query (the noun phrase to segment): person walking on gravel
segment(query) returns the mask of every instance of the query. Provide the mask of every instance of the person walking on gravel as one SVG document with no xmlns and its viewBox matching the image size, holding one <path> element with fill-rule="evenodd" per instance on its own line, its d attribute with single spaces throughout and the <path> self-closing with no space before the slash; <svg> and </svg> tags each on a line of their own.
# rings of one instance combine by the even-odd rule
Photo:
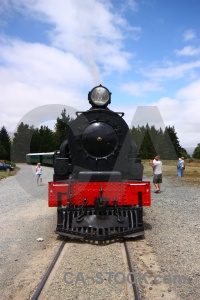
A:
<svg viewBox="0 0 200 300">
<path fill-rule="evenodd" d="M 38 163 L 36 167 L 36 173 L 37 185 L 39 185 L 39 181 L 40 181 L 40 185 L 42 185 L 42 168 L 40 163 Z"/>
<path fill-rule="evenodd" d="M 159 155 L 157 155 L 153 161 L 151 160 L 149 160 L 149 164 L 152 166 L 153 170 L 153 182 L 156 189 L 155 193 L 160 193 L 160 186 L 162 182 L 162 162 Z"/>
</svg>

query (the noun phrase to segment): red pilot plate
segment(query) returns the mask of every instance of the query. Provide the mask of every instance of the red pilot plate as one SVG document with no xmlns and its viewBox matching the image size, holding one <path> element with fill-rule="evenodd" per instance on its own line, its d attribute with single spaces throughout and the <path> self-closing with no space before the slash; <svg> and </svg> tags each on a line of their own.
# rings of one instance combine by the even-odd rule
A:
<svg viewBox="0 0 200 300">
<path fill-rule="evenodd" d="M 96 198 L 100 197 L 100 190 L 102 190 L 102 197 L 107 198 L 108 200 L 108 205 L 114 205 L 114 201 L 117 200 L 116 204 L 120 206 L 138 205 L 138 193 L 141 192 L 142 196 L 142 206 L 151 206 L 151 201 L 150 182 L 72 182 L 70 185 L 70 194 L 68 190 L 69 186 L 69 182 L 49 182 L 48 203 L 50 207 L 54 207 L 59 205 L 66 206 L 68 201 L 72 205 L 82 206 L 84 199 L 86 199 L 86 205 L 90 206 L 94 206 L 94 202 Z"/>
</svg>

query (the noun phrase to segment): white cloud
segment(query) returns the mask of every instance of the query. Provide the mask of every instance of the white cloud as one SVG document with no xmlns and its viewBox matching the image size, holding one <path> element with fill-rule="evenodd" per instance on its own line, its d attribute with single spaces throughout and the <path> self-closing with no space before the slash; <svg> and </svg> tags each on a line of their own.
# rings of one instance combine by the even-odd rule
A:
<svg viewBox="0 0 200 300">
<path fill-rule="evenodd" d="M 0 86 L 1 102 L 4 103 L 0 113 L 1 124 L 5 126 L 8 131 L 13 131 L 20 118 L 31 109 L 44 104 L 59 103 L 73 106 L 77 108 L 81 107 L 83 99 L 80 92 L 81 88 L 98 82 L 98 85 L 102 80 L 98 70 L 95 75 L 91 73 L 88 66 L 69 53 L 64 52 L 52 47 L 40 44 L 32 44 L 17 40 L 12 40 L 4 39 L 0 46 L 2 64 L 0 68 Z"/>
<path fill-rule="evenodd" d="M 0 111 L 0 115 L 1 123 L 5 126 L 8 131 L 14 131 L 19 120 L 26 114 L 33 109 L 42 105 L 47 104 L 59 104 L 68 105 L 73 107 L 77 110 L 84 108 L 87 104 L 87 96 L 83 99 L 79 93 L 71 89 L 66 90 L 68 91 L 63 90 L 53 87 L 48 86 L 40 87 L 32 87 L 29 85 L 18 83 L 8 83 L 4 88 L 0 87 L 0 89 L 3 101 L 1 102 L 7 101 L 4 109 Z"/>
<path fill-rule="evenodd" d="M 178 91 L 177 92 L 174 99 L 170 98 L 161 98 L 156 102 L 151 105 L 157 105 L 160 111 L 166 126 L 170 126 L 174 125 L 175 129 L 180 140 L 182 146 L 187 147 L 196 147 L 200 140 L 200 130 L 199 132 L 200 124 L 199 114 L 200 108 L 200 79 L 186 86 Z"/>
<path fill-rule="evenodd" d="M 157 91 L 161 90 L 161 88 L 158 83 L 150 81 L 144 81 L 142 82 L 132 82 L 126 83 L 121 85 L 121 89 L 124 91 L 128 92 L 130 95 L 135 96 L 142 96 L 147 94 L 148 92 Z"/>
<path fill-rule="evenodd" d="M 138 11 L 138 2 L 135 0 L 127 0 L 125 1 L 114 1 L 114 4 L 116 8 L 117 6 L 117 10 L 122 14 L 128 12 L 126 11 L 131 12 L 133 12 L 134 13 Z"/>
<path fill-rule="evenodd" d="M 125 6 L 126 5 L 127 3 L 127 8 L 129 11 L 129 9 L 135 12 L 136 11 L 138 11 L 138 5 L 136 1 L 134 0 L 128 0 L 125 2 L 125 5 L 124 4 L 123 2 L 123 6 Z"/>
<path fill-rule="evenodd" d="M 176 123 L 177 119 L 177 110 L 178 112 L 180 107 L 180 103 L 177 99 L 166 97 L 162 97 L 157 101 L 152 103 L 152 105 L 158 106 L 159 109 L 163 118 L 164 122 L 166 126 L 170 125 L 172 126 Z"/>
<path fill-rule="evenodd" d="M 72 52 L 75 56 L 91 66 L 91 71 L 95 66 L 101 67 L 102 71 L 107 73 L 109 72 L 126 70 L 129 68 L 128 59 L 130 58 L 130 54 L 123 50 L 123 41 L 125 37 L 125 32 L 130 31 L 131 35 L 134 31 L 137 36 L 140 31 L 139 27 L 131 27 L 123 17 L 112 10 L 112 5 L 110 1 L 91 0 L 75 0 L 77 1 L 69 0 L 68 1 L 60 0 L 58 5 L 55 0 L 25 0 L 10 0 L 10 2 L 16 10 L 18 10 L 25 15 L 29 15 L 33 18 L 41 22 L 51 24 L 51 29 L 48 33 L 53 47 L 62 49 L 63 51 Z"/>
<path fill-rule="evenodd" d="M 1 58 L 4 62 L 3 67 L 0 71 L 1 82 L 7 80 L 22 81 L 34 85 L 53 84 L 63 86 L 61 85 L 69 86 L 74 83 L 81 85 L 87 82 L 91 82 L 92 78 L 91 74 L 86 65 L 75 57 L 73 54 L 64 52 L 52 47 L 40 44 L 34 44 L 28 43 L 18 40 L 7 40 L 0 45 L 1 54 Z M 100 80 L 100 74 L 97 75 L 97 80 Z M 10 77 L 5 76 L 6 72 Z"/>
<path fill-rule="evenodd" d="M 130 126 L 133 122 L 137 122 L 137 120 L 139 125 L 154 124 L 157 118 L 158 127 L 169 126 L 174 126 L 181 145 L 182 147 L 194 149 L 200 141 L 200 120 L 199 116 L 200 106 L 200 80 L 196 80 L 183 88 L 180 89 L 175 93 L 174 98 L 167 97 L 163 97 L 146 105 L 141 107 L 141 103 L 140 100 L 134 99 L 133 103 L 128 105 L 125 103 L 121 104 L 116 107 L 116 110 L 125 112 L 125 119 Z M 134 118 L 136 112 L 138 108 L 142 109 L 142 114 L 140 118 Z M 151 110 L 151 116 L 148 115 Z M 138 125 L 134 123 L 134 127 Z"/>
<path fill-rule="evenodd" d="M 163 67 L 154 67 L 147 71 L 143 71 L 143 75 L 144 75 L 151 78 L 151 80 L 157 81 L 170 80 L 182 78 L 185 76 L 188 76 L 193 73 L 195 69 L 200 68 L 200 60 L 195 60 L 197 61 L 194 61 L 186 63 L 182 63 L 168 62 L 168 66 L 167 64 Z"/>
<path fill-rule="evenodd" d="M 80 109 L 86 104 L 87 95 L 82 95 L 82 89 L 103 83 L 103 74 L 107 74 L 115 71 L 119 72 L 129 69 L 129 62 L 130 54 L 123 50 L 124 30 L 127 30 L 127 23 L 124 18 L 111 12 L 112 7 L 110 1 L 92 1 L 88 0 L 66 1 L 60 0 L 58 5 L 57 1 L 51 0 L 7 0 L 2 2 L 0 13 L 5 13 L 11 17 L 16 10 L 26 18 L 35 19 L 40 22 L 51 24 L 51 30 L 49 34 L 51 41 L 51 45 L 22 41 L 21 37 L 13 39 L 5 36 L 0 36 L 0 51 L 1 55 L 0 76 L 0 88 L 1 100 L 4 104 L 3 110 L 1 110 L 0 115 L 1 124 L 4 124 L 9 131 L 13 129 L 18 120 L 29 110 L 40 105 L 55 103 L 62 103 L 76 107 Z"/>
<path fill-rule="evenodd" d="M 124 91 L 128 93 L 133 96 L 143 96 L 150 92 L 159 91 L 164 91 L 166 88 L 166 82 L 172 80 L 183 78 L 188 80 L 192 80 L 196 79 L 199 74 L 194 72 L 200 68 L 200 60 L 190 62 L 186 63 L 181 63 L 169 62 L 165 63 L 163 67 L 151 66 L 139 71 L 144 76 L 142 81 L 134 81 L 121 84 L 120 88 Z M 161 65 L 161 62 L 156 64 Z M 144 78 L 147 76 L 148 80 Z"/>
<path fill-rule="evenodd" d="M 190 107 L 194 107 L 193 102 L 193 100 L 195 100 L 199 101 L 199 103 L 198 107 L 200 106 L 200 79 L 193 82 L 187 86 L 184 87 L 180 89 L 177 93 L 177 97 L 184 100 L 185 101 L 191 101 L 190 105 L 192 106 Z"/>
<path fill-rule="evenodd" d="M 181 50 L 175 50 L 175 53 L 179 56 L 195 56 L 200 54 L 200 47 L 197 48 L 196 46 L 196 48 L 192 46 L 187 46 L 185 47 Z"/>
<path fill-rule="evenodd" d="M 191 29 L 186 30 L 183 34 L 183 40 L 186 41 L 193 40 L 196 36 L 196 34 L 195 30 Z"/>
</svg>

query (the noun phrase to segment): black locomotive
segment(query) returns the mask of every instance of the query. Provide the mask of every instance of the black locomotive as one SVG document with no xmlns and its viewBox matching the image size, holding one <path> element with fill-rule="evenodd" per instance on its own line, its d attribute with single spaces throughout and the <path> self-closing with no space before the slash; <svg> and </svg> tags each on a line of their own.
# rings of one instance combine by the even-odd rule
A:
<svg viewBox="0 0 200 300">
<path fill-rule="evenodd" d="M 60 149 L 60 154 L 56 161 L 54 168 L 54 175 L 53 182 L 49 182 L 49 206 L 57 206 L 57 227 L 56 232 L 61 235 L 97 240 L 102 240 L 123 237 L 130 237 L 143 234 L 143 217 L 142 219 L 143 206 L 149 206 L 151 201 L 150 192 L 150 182 L 142 182 L 143 170 L 143 166 L 140 159 L 137 155 L 137 147 L 132 139 L 128 126 L 123 118 L 124 113 L 115 112 L 108 109 L 108 105 L 111 101 L 111 94 L 106 87 L 100 85 L 93 88 L 88 95 L 88 100 L 92 107 L 88 111 L 82 112 L 77 112 L 77 118 L 71 123 L 69 138 L 62 143 Z"/>
</svg>

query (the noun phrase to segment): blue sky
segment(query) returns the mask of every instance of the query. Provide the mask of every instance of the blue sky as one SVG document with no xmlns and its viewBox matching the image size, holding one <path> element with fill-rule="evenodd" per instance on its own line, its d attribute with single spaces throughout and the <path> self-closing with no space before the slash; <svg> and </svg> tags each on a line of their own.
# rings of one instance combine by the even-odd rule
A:
<svg viewBox="0 0 200 300">
<path fill-rule="evenodd" d="M 130 125 L 140 118 L 141 124 L 151 123 L 151 118 L 145 113 L 139 118 L 135 115 L 138 107 L 155 106 L 155 113 L 154 118 L 158 118 L 157 110 L 160 112 L 160 118 L 165 126 L 174 126 L 180 140 L 180 144 L 187 149 L 196 147 L 200 140 L 200 123 L 199 119 L 200 103 L 200 0 L 112 0 L 1 0 L 0 15 L 0 93 L 1 97 L 0 128 L 4 125 L 8 131 L 14 131 L 23 117 L 40 106 L 44 105 L 61 104 L 72 107 L 77 110 L 85 110 L 89 108 L 87 97 L 89 91 L 96 85 L 105 85 L 112 93 L 112 102 L 109 109 L 125 112 L 125 120 Z M 48 118 L 48 110 L 44 120 Z"/>
</svg>

